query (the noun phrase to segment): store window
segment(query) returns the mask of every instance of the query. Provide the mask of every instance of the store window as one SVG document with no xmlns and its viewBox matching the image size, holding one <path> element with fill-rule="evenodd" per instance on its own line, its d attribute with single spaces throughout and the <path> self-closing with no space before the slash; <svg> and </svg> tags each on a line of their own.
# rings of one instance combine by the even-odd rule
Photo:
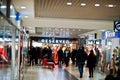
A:
<svg viewBox="0 0 120 80">
<path fill-rule="evenodd" d="M 11 30 L 13 26 L 11 26 L 0 14 L 0 71 L 2 75 L 0 75 L 0 80 L 1 80 L 5 79 L 6 80 L 7 76 L 8 77 L 10 78 L 11 76 L 11 57 L 12 47 L 11 49 L 12 43 L 11 45 L 12 37 L 12 30 Z M 7 79 L 7 80 L 11 80 L 9 79 Z"/>
<path fill-rule="evenodd" d="M 6 15 L 7 7 L 7 0 L 0 0 L 0 11 L 5 15 Z"/>
<path fill-rule="evenodd" d="M 18 29 L 13 26 L 10 24 L 8 22 L 4 17 L 0 15 L 0 74 L 3 74 L 1 75 L 0 76 L 0 80 L 6 79 L 4 80 L 10 80 L 11 78 L 11 73 L 14 72 L 12 73 L 17 73 L 18 69 L 17 70 L 18 62 L 19 62 L 18 59 L 18 53 L 19 45 L 18 47 L 19 41 L 19 33 Z M 15 62 L 15 70 L 11 70 L 13 69 L 12 66 L 12 58 L 15 57 L 14 64 Z M 13 78 L 17 78 L 17 74 L 14 74 L 15 77 Z M 11 55 L 13 54 L 16 56 Z M 13 44 L 14 42 L 15 44 L 15 45 Z M 15 51 L 15 52 L 13 51 L 14 49 Z"/>
<path fill-rule="evenodd" d="M 16 13 L 15 9 L 13 5 L 10 5 L 10 18 L 12 22 L 16 25 L 17 25 L 15 18 L 16 18 Z"/>
</svg>

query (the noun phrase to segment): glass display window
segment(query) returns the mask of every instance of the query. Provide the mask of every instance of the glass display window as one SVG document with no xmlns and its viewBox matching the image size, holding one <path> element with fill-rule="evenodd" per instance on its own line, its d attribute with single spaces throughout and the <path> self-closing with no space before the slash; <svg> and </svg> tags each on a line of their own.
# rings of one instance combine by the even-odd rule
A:
<svg viewBox="0 0 120 80">
<path fill-rule="evenodd" d="M 5 18 L 0 15 L 0 70 L 1 74 L 2 74 L 4 75 L 0 75 L 0 80 L 5 79 L 6 79 L 6 77 L 12 78 L 11 77 L 11 59 L 12 47 L 11 49 L 12 44 L 11 43 L 12 39 L 12 35 L 10 34 L 12 34 L 12 30 L 11 30 L 13 26 L 9 24 L 6 20 L 7 19 L 3 19 Z M 9 78 L 8 80 L 10 80 Z M 5 75 L 6 74 L 8 75 Z"/>
<path fill-rule="evenodd" d="M 5 15 L 6 15 L 7 9 L 7 0 L 1 0 L 0 3 L 0 11 Z"/>
</svg>

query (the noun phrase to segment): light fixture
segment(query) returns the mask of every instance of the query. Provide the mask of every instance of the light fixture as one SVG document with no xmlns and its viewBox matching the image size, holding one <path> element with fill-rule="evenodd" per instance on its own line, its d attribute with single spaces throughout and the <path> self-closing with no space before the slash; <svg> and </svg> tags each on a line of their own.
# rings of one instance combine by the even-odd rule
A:
<svg viewBox="0 0 120 80">
<path fill-rule="evenodd" d="M 22 9 L 26 9 L 26 6 L 21 6 L 20 8 Z"/>
<path fill-rule="evenodd" d="M 13 9 L 13 5 L 10 5 L 10 9 Z"/>
<path fill-rule="evenodd" d="M 101 4 L 96 4 L 93 6 L 99 7 L 100 5 Z"/>
<path fill-rule="evenodd" d="M 17 16 L 14 15 L 10 15 L 11 18 L 15 18 Z"/>
<path fill-rule="evenodd" d="M 0 7 L 2 9 L 8 8 L 4 5 Z M 10 5 L 10 9 L 14 8 L 12 7 L 14 6 Z"/>
<path fill-rule="evenodd" d="M 86 6 L 86 4 L 84 3 L 79 4 L 82 6 Z"/>
<path fill-rule="evenodd" d="M 30 16 L 24 16 L 24 18 L 28 18 Z"/>
<path fill-rule="evenodd" d="M 72 5 L 72 2 L 67 2 L 67 5 L 70 5 L 68 6 Z"/>
<path fill-rule="evenodd" d="M 116 7 L 116 5 L 115 5 L 110 4 L 105 6 L 109 7 L 112 8 L 112 7 Z"/>
<path fill-rule="evenodd" d="M 3 9 L 5 9 L 7 7 L 3 5 L 3 6 L 0 7 Z"/>
</svg>

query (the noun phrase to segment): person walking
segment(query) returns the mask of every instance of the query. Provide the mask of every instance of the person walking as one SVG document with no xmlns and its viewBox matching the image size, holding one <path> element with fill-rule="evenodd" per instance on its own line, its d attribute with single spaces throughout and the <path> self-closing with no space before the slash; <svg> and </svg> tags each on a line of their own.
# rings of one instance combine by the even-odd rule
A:
<svg viewBox="0 0 120 80">
<path fill-rule="evenodd" d="M 89 78 L 93 77 L 93 71 L 95 67 L 96 63 L 96 57 L 93 50 L 91 50 L 89 56 L 88 54 L 87 62 L 87 66 L 89 69 Z"/>
<path fill-rule="evenodd" d="M 60 64 L 60 66 L 63 62 L 63 51 L 61 46 L 60 49 L 58 51 L 58 64 Z"/>
<path fill-rule="evenodd" d="M 76 55 L 76 59 L 78 68 L 80 74 L 80 78 L 84 77 L 83 76 L 83 69 L 85 62 L 86 59 L 87 61 L 87 55 L 85 51 L 84 52 L 84 47 L 80 48 L 79 48 Z"/>
<path fill-rule="evenodd" d="M 73 49 L 71 55 L 72 64 L 74 65 L 76 62 L 75 57 L 76 59 L 77 49 Z"/>
<path fill-rule="evenodd" d="M 67 68 L 69 65 L 70 55 L 70 51 L 69 47 L 67 47 L 64 52 L 64 61 L 66 65 Z"/>
</svg>

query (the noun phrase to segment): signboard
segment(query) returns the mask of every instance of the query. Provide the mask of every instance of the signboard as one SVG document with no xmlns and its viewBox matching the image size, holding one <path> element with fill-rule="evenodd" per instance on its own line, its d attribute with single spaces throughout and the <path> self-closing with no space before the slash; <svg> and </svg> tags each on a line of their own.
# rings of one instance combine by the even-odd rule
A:
<svg viewBox="0 0 120 80">
<path fill-rule="evenodd" d="M 36 41 L 40 43 L 46 43 L 59 44 L 69 44 L 71 41 L 76 40 L 78 39 L 67 38 L 63 38 L 49 37 L 30 37 L 30 39 Z"/>
<path fill-rule="evenodd" d="M 120 32 L 108 31 L 106 31 L 102 33 L 102 39 L 113 38 L 120 38 Z"/>
<path fill-rule="evenodd" d="M 68 40 L 56 39 L 41 39 L 39 40 L 38 41 L 38 42 L 45 43 L 49 43 L 62 44 L 62 43 L 65 44 L 66 43 L 67 44 L 71 42 Z"/>
</svg>

